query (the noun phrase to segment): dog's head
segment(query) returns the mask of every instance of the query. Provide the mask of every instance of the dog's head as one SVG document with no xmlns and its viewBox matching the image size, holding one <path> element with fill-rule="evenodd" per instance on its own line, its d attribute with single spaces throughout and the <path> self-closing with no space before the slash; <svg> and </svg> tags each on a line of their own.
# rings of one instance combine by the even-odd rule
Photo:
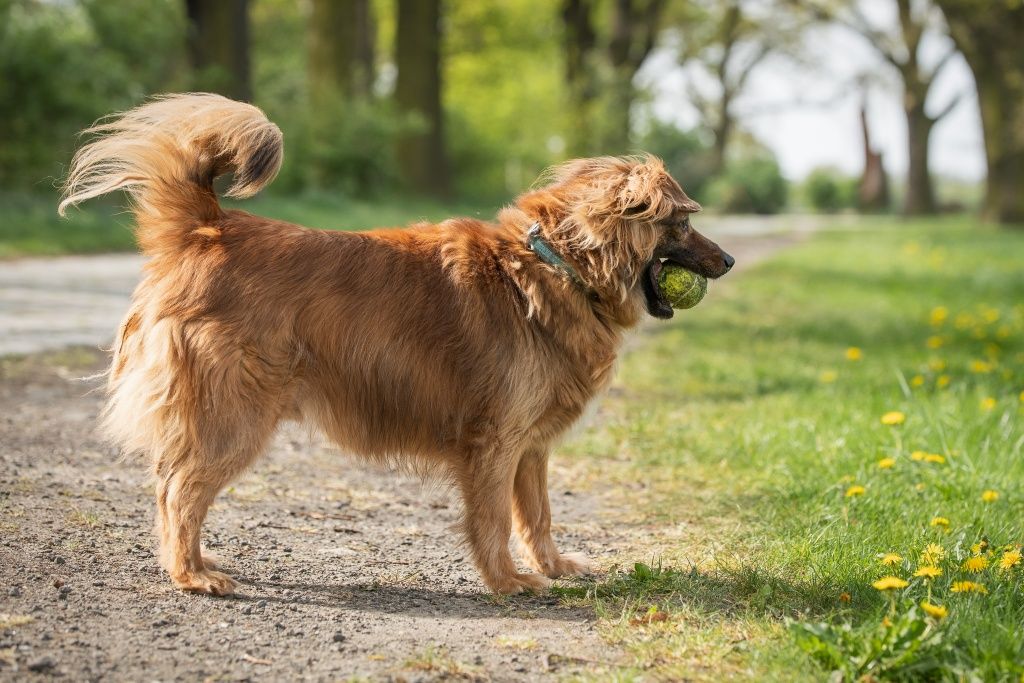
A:
<svg viewBox="0 0 1024 683">
<path fill-rule="evenodd" d="M 539 220 L 545 235 L 555 247 L 579 266 L 581 277 L 599 297 L 643 306 L 650 315 L 660 318 L 671 318 L 674 311 L 658 290 L 657 277 L 664 261 L 671 261 L 708 278 L 719 278 L 732 268 L 735 259 L 691 227 L 690 215 L 700 210 L 700 205 L 688 197 L 677 182 L 668 174 L 661 159 L 645 156 L 634 158 L 605 157 L 570 161 L 554 170 L 551 184 L 521 197 L 518 203 L 522 210 Z"/>
</svg>

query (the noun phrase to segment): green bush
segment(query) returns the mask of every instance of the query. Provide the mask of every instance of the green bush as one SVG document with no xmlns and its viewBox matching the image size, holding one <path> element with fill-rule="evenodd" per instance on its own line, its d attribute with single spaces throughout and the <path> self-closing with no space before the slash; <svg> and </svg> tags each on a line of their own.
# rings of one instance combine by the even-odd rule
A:
<svg viewBox="0 0 1024 683">
<path fill-rule="evenodd" d="M 720 211 L 728 213 L 741 213 L 774 214 L 785 208 L 788 197 L 788 184 L 774 158 L 767 156 L 758 156 L 751 158 L 730 162 L 724 173 L 711 183 L 708 190 L 709 204 Z"/>
<path fill-rule="evenodd" d="M 830 213 L 855 206 L 857 197 L 857 179 L 850 178 L 833 169 L 825 168 L 818 168 L 811 172 L 806 179 L 804 185 L 804 195 L 810 207 L 819 212 Z"/>
<path fill-rule="evenodd" d="M 702 201 L 713 175 L 713 163 L 710 141 L 697 129 L 685 131 L 672 124 L 655 121 L 648 133 L 641 138 L 640 143 L 642 149 L 663 159 L 672 176 L 680 183 L 686 193 L 699 202 Z"/>
</svg>

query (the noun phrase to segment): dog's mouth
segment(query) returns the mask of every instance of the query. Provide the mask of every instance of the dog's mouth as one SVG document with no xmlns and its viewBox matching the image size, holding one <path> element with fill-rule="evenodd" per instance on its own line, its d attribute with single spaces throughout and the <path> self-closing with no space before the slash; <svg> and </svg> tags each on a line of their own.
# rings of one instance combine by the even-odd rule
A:
<svg viewBox="0 0 1024 683">
<path fill-rule="evenodd" d="M 647 312 L 652 316 L 661 319 L 671 319 L 674 314 L 674 309 L 662 294 L 658 284 L 658 277 L 665 263 L 677 263 L 673 261 L 655 258 L 646 266 L 641 279 Z"/>
</svg>

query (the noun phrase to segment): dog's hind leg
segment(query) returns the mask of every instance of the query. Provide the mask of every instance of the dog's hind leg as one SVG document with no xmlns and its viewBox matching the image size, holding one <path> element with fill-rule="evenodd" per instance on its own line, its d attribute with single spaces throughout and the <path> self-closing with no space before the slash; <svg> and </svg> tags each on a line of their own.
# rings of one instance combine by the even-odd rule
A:
<svg viewBox="0 0 1024 683">
<path fill-rule="evenodd" d="M 542 591 L 550 585 L 550 580 L 536 574 L 518 573 L 509 548 L 512 524 L 512 496 L 516 459 L 508 453 L 489 449 L 474 454 L 457 475 L 464 504 L 463 527 L 475 561 L 485 583 L 496 593 L 511 594 L 527 591 Z"/>
<path fill-rule="evenodd" d="M 251 464 L 263 452 L 275 429 L 288 395 L 281 388 L 285 383 L 266 381 L 274 378 L 271 373 L 256 374 L 250 357 L 240 356 L 218 368 L 215 382 L 210 380 L 214 373 L 207 373 L 202 384 L 183 377 L 179 386 L 199 388 L 167 422 L 174 427 L 154 452 L 158 516 L 157 526 L 161 547 L 161 561 L 175 585 L 185 590 L 220 595 L 231 594 L 236 584 L 230 577 L 218 571 L 210 558 L 203 557 L 200 542 L 201 528 L 209 508 L 219 491 Z"/>
<path fill-rule="evenodd" d="M 550 578 L 571 575 L 584 575 L 590 572 L 589 564 L 582 555 L 564 555 L 560 554 L 551 535 L 551 519 L 547 483 L 547 453 L 542 450 L 527 450 L 519 461 L 514 483 L 514 508 L 516 529 L 525 547 L 527 559 L 534 568 Z"/>
</svg>

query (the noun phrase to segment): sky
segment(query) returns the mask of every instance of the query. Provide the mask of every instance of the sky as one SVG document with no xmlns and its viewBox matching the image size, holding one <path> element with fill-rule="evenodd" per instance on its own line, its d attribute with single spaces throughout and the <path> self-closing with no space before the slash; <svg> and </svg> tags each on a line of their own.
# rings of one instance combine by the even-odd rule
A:
<svg viewBox="0 0 1024 683">
<path fill-rule="evenodd" d="M 864 38 L 841 26 L 820 26 L 805 33 L 802 64 L 781 56 L 768 58 L 750 74 L 747 92 L 735 102 L 741 125 L 775 153 L 786 178 L 800 180 L 816 167 L 834 167 L 854 176 L 861 172 L 863 161 L 863 145 L 859 117 L 861 91 L 855 84 L 858 74 L 869 73 L 873 83 L 868 95 L 868 119 L 874 148 L 881 150 L 889 176 L 903 176 L 906 168 L 906 126 L 899 77 Z M 933 115 L 959 93 L 963 93 L 957 107 L 934 127 L 930 141 L 932 173 L 967 181 L 981 181 L 985 174 L 985 160 L 980 119 L 972 74 L 963 57 L 958 55 L 945 66 L 930 91 L 926 110 Z M 691 67 L 679 67 L 672 47 L 663 47 L 653 52 L 638 77 L 638 83 L 652 91 L 654 115 L 661 120 L 673 121 L 685 129 L 697 123 L 696 113 L 685 94 L 693 84 L 711 87 L 707 77 Z M 929 33 L 921 47 L 922 64 L 932 66 L 952 44 L 946 36 Z M 880 27 L 895 26 L 894 2 L 862 2 L 871 21 Z"/>
</svg>

